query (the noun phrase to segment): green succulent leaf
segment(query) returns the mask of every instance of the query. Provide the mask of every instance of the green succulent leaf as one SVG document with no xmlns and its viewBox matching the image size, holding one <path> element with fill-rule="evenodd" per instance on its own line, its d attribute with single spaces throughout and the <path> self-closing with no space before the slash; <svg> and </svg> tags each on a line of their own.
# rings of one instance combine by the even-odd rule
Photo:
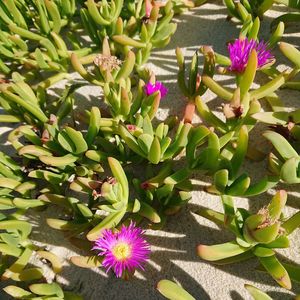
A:
<svg viewBox="0 0 300 300">
<path fill-rule="evenodd" d="M 74 256 L 70 258 L 71 262 L 75 265 L 84 268 L 93 268 L 100 267 L 102 264 L 102 259 L 98 256 Z"/>
<path fill-rule="evenodd" d="M 227 243 L 209 246 L 205 245 L 199 245 L 197 249 L 197 252 L 200 257 L 205 260 L 212 261 L 216 261 L 224 259 L 238 255 L 243 253 L 249 250 L 248 248 L 242 247 L 235 242 L 227 242 Z"/>
<path fill-rule="evenodd" d="M 287 160 L 293 157 L 298 157 L 298 154 L 283 136 L 273 131 L 267 131 L 262 135 L 265 137 L 270 141 L 278 152 L 282 157 L 283 159 Z"/>
<path fill-rule="evenodd" d="M 288 273 L 281 263 L 277 259 L 274 254 L 273 256 L 265 257 L 260 257 L 259 259 L 261 263 L 268 272 L 278 283 L 278 284 L 287 289 L 291 289 L 291 281 Z"/>
<path fill-rule="evenodd" d="M 38 295 L 45 296 L 51 296 L 64 297 L 63 292 L 60 286 L 56 283 L 49 283 L 45 284 L 42 283 L 38 284 L 33 284 L 29 286 L 30 291 Z"/>
<path fill-rule="evenodd" d="M 158 282 L 157 287 L 158 291 L 165 297 L 168 299 L 173 300 L 194 300 L 196 299 L 192 296 L 190 294 L 177 284 L 172 281 L 164 279 Z"/>
<path fill-rule="evenodd" d="M 299 156 L 297 157 L 293 157 L 288 159 L 282 166 L 280 172 L 280 176 L 282 180 L 286 182 L 291 184 L 300 183 L 299 168 L 300 161 L 300 157 Z"/>
<path fill-rule="evenodd" d="M 265 293 L 263 292 L 259 289 L 254 286 L 247 284 L 245 284 L 245 287 L 250 294 L 253 298 L 255 300 L 272 300 L 272 298 Z"/>
<path fill-rule="evenodd" d="M 113 213 L 111 213 L 106 217 L 97 225 L 91 230 L 89 231 L 87 235 L 87 239 L 90 241 L 95 241 L 100 235 L 101 237 L 101 232 L 103 232 L 103 230 L 115 227 L 121 220 L 126 212 L 126 210 L 124 209 Z"/>
<path fill-rule="evenodd" d="M 292 45 L 285 42 L 281 42 L 279 45 L 279 47 L 282 53 L 292 62 L 296 65 L 296 67 L 300 68 L 300 61 L 299 63 L 300 57 L 300 51 L 298 50 L 293 46 Z"/>
<path fill-rule="evenodd" d="M 10 285 L 2 289 L 5 291 L 5 292 L 16 299 L 25 299 L 33 295 L 32 293 L 21 288 L 16 286 Z"/>
</svg>

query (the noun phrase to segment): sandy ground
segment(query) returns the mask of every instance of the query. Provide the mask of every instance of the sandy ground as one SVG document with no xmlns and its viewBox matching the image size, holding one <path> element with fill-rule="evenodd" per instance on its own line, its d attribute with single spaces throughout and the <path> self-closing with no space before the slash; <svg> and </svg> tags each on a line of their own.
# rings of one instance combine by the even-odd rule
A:
<svg viewBox="0 0 300 300">
<path fill-rule="evenodd" d="M 80 293 L 86 300 L 111 299 L 138 300 L 163 299 L 155 288 L 158 281 L 163 278 L 174 280 L 179 283 L 197 299 L 205 300 L 251 299 L 244 287 L 245 283 L 252 284 L 268 292 L 275 299 L 293 299 L 292 293 L 300 293 L 300 286 L 294 283 L 292 292 L 279 288 L 277 284 L 270 276 L 255 270 L 259 263 L 256 259 L 233 265 L 219 267 L 200 260 L 195 251 L 197 244 L 212 244 L 225 242 L 234 238 L 226 231 L 221 231 L 211 222 L 195 214 L 199 207 L 208 207 L 222 211 L 222 206 L 218 197 L 210 195 L 203 191 L 203 187 L 208 184 L 210 179 L 195 173 L 195 182 L 197 186 L 197 190 L 193 192 L 193 198 L 185 208 L 176 216 L 170 217 L 163 231 L 147 231 L 147 239 L 152 245 L 151 261 L 147 264 L 145 272 L 136 272 L 135 278 L 128 282 L 117 279 L 111 272 L 107 274 L 101 269 L 81 269 L 69 263 L 68 259 L 72 256 L 80 253 L 67 242 L 61 233 L 48 227 L 45 222 L 45 217 L 57 216 L 56 210 L 51 208 L 39 215 L 33 213 L 30 217 L 36 225 L 32 238 L 36 243 L 48 244 L 47 249 L 57 254 L 64 259 L 64 268 L 62 273 L 57 277 L 57 281 L 65 286 L 66 290 L 70 290 Z M 177 68 L 175 54 L 176 45 L 182 48 L 188 59 L 200 45 L 212 45 L 216 51 L 226 54 L 226 42 L 231 39 L 237 38 L 239 30 L 236 25 L 231 22 L 226 21 L 226 10 L 221 3 L 208 4 L 182 15 L 177 19 L 178 29 L 170 44 L 164 50 L 156 50 L 153 54 L 149 65 L 157 75 L 159 80 L 165 82 L 170 91 L 167 98 L 163 100 L 157 119 L 164 119 L 167 114 L 181 114 L 185 103 L 183 98 L 176 85 L 176 76 Z M 238 206 L 248 208 L 255 213 L 261 206 L 268 203 L 274 190 L 269 193 L 248 199 L 235 199 Z M 287 251 L 279 252 L 287 259 L 300 264 L 299 245 L 300 231 L 292 235 L 292 247 Z M 289 186 L 289 200 L 285 211 L 286 215 L 292 215 L 299 207 L 299 186 Z M 253 177 L 262 177 L 265 173 L 266 163 L 252 163 L 245 166 Z M 276 16 L 282 8 L 277 8 L 269 13 L 262 24 L 261 38 L 267 38 L 269 33 L 270 16 Z M 287 105 L 297 106 L 298 92 L 288 92 L 284 99 Z M 85 98 L 87 93 L 97 96 L 99 90 L 86 87 L 78 92 L 78 100 Z M 204 97 L 212 107 L 218 107 L 220 103 L 213 94 L 207 93 Z M 283 40 L 299 45 L 299 34 L 290 34 Z M 48 278 L 53 280 L 53 275 L 49 270 L 45 269 Z M 0 294 L 0 299 L 9 299 L 6 295 Z M 5 141 L 5 134 L 0 139 Z"/>
</svg>

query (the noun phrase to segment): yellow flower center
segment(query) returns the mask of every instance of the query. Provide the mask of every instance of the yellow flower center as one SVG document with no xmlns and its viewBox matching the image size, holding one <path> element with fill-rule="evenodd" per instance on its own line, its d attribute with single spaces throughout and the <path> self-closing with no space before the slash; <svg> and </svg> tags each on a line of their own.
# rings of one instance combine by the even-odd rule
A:
<svg viewBox="0 0 300 300">
<path fill-rule="evenodd" d="M 131 249 L 130 245 L 129 245 L 125 243 L 118 243 L 113 247 L 112 252 L 116 259 L 119 260 L 126 260 L 129 256 L 130 258 L 131 253 Z"/>
</svg>

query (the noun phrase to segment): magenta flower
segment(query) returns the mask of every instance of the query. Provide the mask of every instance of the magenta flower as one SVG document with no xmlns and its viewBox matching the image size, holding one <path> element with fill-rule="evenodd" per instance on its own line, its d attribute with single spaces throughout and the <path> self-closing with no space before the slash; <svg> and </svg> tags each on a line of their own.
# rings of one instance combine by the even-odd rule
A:
<svg viewBox="0 0 300 300">
<path fill-rule="evenodd" d="M 92 250 L 99 250 L 98 256 L 104 256 L 102 264 L 106 269 L 107 273 L 112 268 L 117 277 L 121 277 L 124 272 L 128 271 L 132 273 L 137 267 L 144 270 L 143 265 L 149 257 L 150 253 L 150 245 L 143 237 L 144 231 L 140 228 L 135 226 L 135 224 L 131 222 L 129 226 L 122 225 L 120 231 L 116 232 L 112 232 L 112 230 L 105 230 L 102 237 L 97 239 Z"/>
<path fill-rule="evenodd" d="M 257 50 L 258 64 L 258 68 L 260 68 L 271 61 L 274 57 L 268 49 L 268 45 L 264 41 L 258 42 L 252 39 L 250 41 L 246 38 L 247 39 L 236 39 L 234 43 L 228 45 L 228 49 L 230 57 L 231 63 L 229 70 L 234 72 L 241 73 L 244 71 L 247 65 L 250 54 L 253 49 Z"/>
<path fill-rule="evenodd" d="M 149 82 L 145 85 L 144 89 L 147 96 L 151 95 L 152 94 L 157 91 L 160 91 L 161 97 L 161 98 L 165 97 L 168 92 L 168 89 L 164 86 L 162 82 L 156 81 L 156 83 L 154 85 Z"/>
</svg>

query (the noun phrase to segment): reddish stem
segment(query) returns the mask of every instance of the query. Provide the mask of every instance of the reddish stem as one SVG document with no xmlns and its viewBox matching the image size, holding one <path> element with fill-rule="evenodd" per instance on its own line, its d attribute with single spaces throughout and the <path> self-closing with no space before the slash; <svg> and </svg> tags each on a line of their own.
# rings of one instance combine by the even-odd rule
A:
<svg viewBox="0 0 300 300">
<path fill-rule="evenodd" d="M 195 111 L 195 104 L 193 100 L 190 100 L 186 106 L 185 108 L 185 112 L 183 120 L 184 120 L 184 123 L 192 123 L 192 121 Z"/>
<path fill-rule="evenodd" d="M 153 7 L 153 6 L 150 0 L 146 0 L 145 3 L 145 14 L 147 18 L 149 18 L 151 13 L 151 11 Z"/>
</svg>

